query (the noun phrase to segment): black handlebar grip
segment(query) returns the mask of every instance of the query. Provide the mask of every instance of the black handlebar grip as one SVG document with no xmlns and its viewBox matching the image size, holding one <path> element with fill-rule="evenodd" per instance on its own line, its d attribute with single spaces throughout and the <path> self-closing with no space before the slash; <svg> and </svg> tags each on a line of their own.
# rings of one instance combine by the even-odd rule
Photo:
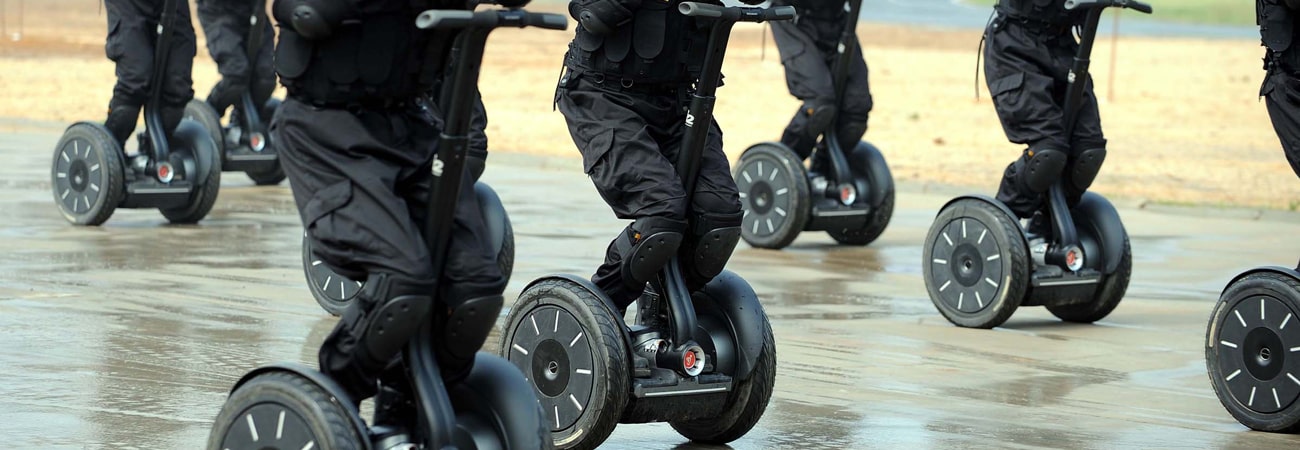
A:
<svg viewBox="0 0 1300 450">
<path fill-rule="evenodd" d="M 1126 7 L 1133 10 L 1147 14 L 1153 14 L 1153 7 L 1149 4 L 1134 0 L 1129 0 Z"/>
<path fill-rule="evenodd" d="M 526 25 L 536 27 L 557 30 L 563 30 L 567 29 L 568 19 L 564 15 L 549 13 L 529 13 Z"/>
<path fill-rule="evenodd" d="M 689 16 L 717 18 L 722 17 L 723 13 L 725 7 L 717 5 L 694 2 L 683 2 L 679 4 L 679 12 L 684 15 Z"/>
<path fill-rule="evenodd" d="M 780 6 L 768 9 L 765 11 L 765 19 L 770 21 L 777 20 L 793 20 L 796 16 L 796 9 L 792 6 Z"/>
<path fill-rule="evenodd" d="M 450 28 L 462 28 L 472 24 L 474 17 L 474 12 L 463 10 L 426 10 L 417 17 L 416 26 L 421 29 Z"/>
</svg>

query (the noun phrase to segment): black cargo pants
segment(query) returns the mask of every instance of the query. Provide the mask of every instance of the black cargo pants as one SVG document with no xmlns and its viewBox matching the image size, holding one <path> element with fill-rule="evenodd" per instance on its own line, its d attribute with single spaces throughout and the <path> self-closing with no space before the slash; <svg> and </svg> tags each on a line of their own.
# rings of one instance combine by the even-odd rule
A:
<svg viewBox="0 0 1300 450">
<path fill-rule="evenodd" d="M 1049 27 L 1040 23 L 999 16 L 988 26 L 984 69 L 988 85 L 999 118 L 1009 141 L 1037 150 L 1048 148 L 1065 152 L 1071 157 L 1089 149 L 1105 148 L 1106 140 L 1103 135 L 1097 102 L 1091 77 L 1086 81 L 1085 94 L 1078 111 L 1072 136 L 1065 136 L 1064 107 L 1069 74 L 1079 47 L 1067 26 Z M 1024 219 L 1043 207 L 1045 195 L 1027 191 L 1018 180 L 1018 164 L 1014 163 L 1007 168 L 997 198 Z M 1067 184 L 1066 195 L 1071 205 L 1077 203 L 1083 193 Z"/>
<path fill-rule="evenodd" d="M 584 170 L 592 180 L 598 192 L 620 219 L 662 218 L 686 222 L 690 212 L 740 214 L 740 206 L 737 188 L 730 172 L 729 162 L 723 151 L 721 130 L 715 121 L 708 125 L 710 131 L 703 154 L 693 196 L 688 200 L 675 166 L 685 131 L 687 99 L 684 86 L 632 86 L 626 89 L 616 79 L 598 83 L 570 71 L 562 83 L 556 97 L 558 107 L 565 117 L 571 136 L 582 155 Z M 629 289 L 622 280 L 620 269 L 624 257 L 612 241 L 603 262 L 591 280 L 605 292 L 616 305 L 624 308 L 640 296 L 641 290 Z"/>
<path fill-rule="evenodd" d="M 208 51 L 217 64 L 221 79 L 210 91 L 207 100 L 222 117 L 231 105 L 241 108 L 240 97 L 246 92 L 250 93 L 254 104 L 260 110 L 270 97 L 275 87 L 276 81 L 273 63 L 274 31 L 270 20 L 264 14 L 260 24 L 250 24 L 256 2 L 249 0 L 196 0 L 199 21 L 205 33 Z M 260 43 L 251 56 L 248 48 L 250 31 L 254 25 L 260 28 Z"/>
<path fill-rule="evenodd" d="M 185 105 L 193 96 L 191 70 L 196 51 L 196 40 L 187 1 L 177 1 L 172 21 L 173 31 L 170 38 L 168 62 L 155 62 L 155 43 L 158 38 L 157 29 L 162 12 L 164 0 L 104 0 L 108 29 L 105 48 L 106 56 L 116 63 L 116 81 L 105 125 L 121 144 L 134 132 L 141 108 L 149 99 L 151 82 L 161 82 L 160 113 L 165 130 L 169 133 L 180 123 Z M 154 63 L 166 64 L 163 79 L 151 80 Z"/>
<path fill-rule="evenodd" d="M 844 25 L 843 20 L 825 20 L 812 17 L 801 17 L 796 21 L 775 21 L 771 23 L 773 34 L 784 67 L 788 92 L 803 102 L 784 132 L 782 142 L 803 158 L 808 158 L 823 130 L 811 129 L 808 108 L 839 107 L 834 125 L 842 148 L 851 152 L 866 132 L 869 115 L 874 105 L 869 86 L 869 70 L 859 46 L 855 45 L 855 50 L 850 56 L 844 95 L 838 97 L 834 89 L 832 67 L 837 55 L 837 49 Z"/>
</svg>

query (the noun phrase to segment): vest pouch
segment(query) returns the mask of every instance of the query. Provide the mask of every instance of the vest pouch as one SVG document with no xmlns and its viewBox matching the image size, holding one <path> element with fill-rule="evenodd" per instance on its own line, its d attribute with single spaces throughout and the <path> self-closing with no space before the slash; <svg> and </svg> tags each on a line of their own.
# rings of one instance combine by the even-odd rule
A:
<svg viewBox="0 0 1300 450">
<path fill-rule="evenodd" d="M 362 83 L 368 86 L 382 85 L 390 81 L 390 73 L 395 69 L 401 72 L 408 62 L 397 58 L 396 55 L 409 55 L 403 24 L 394 16 L 370 18 L 361 31 L 361 41 L 357 55 L 358 74 Z"/>
<path fill-rule="evenodd" d="M 640 17 L 644 12 L 638 11 L 634 17 L 633 22 L 633 26 L 626 26 L 618 27 L 615 32 L 606 37 L 603 47 L 606 59 L 610 62 L 619 63 L 625 60 L 630 51 L 635 29 L 639 25 Z"/>
<path fill-rule="evenodd" d="M 1289 11 L 1284 6 L 1277 4 L 1265 6 L 1261 20 L 1261 31 L 1263 43 L 1271 50 L 1275 52 L 1283 52 L 1291 47 L 1294 31 L 1294 22 Z"/>
<path fill-rule="evenodd" d="M 319 62 L 327 75 L 329 81 L 335 84 L 349 85 L 356 81 L 359 77 L 357 57 L 360 53 L 360 30 L 356 27 L 348 27 L 344 33 L 337 34 L 328 39 L 317 44 L 317 48 L 320 56 Z"/>
<path fill-rule="evenodd" d="M 653 10 L 649 9 L 642 9 L 636 13 L 632 43 L 638 57 L 644 60 L 651 60 L 657 57 L 663 51 L 667 29 L 666 17 L 668 12 L 666 9 Z M 643 3 L 649 4 L 664 3 L 652 0 Z"/>
<path fill-rule="evenodd" d="M 281 27 L 278 45 L 275 46 L 275 61 L 276 71 L 280 77 L 291 79 L 301 77 L 309 66 L 313 48 L 312 42 L 303 38 L 290 27 Z"/>
</svg>

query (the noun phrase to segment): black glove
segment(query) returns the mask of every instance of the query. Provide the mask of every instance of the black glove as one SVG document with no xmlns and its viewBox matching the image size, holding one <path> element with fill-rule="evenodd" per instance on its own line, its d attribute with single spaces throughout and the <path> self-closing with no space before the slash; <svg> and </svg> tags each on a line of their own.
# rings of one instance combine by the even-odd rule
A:
<svg viewBox="0 0 1300 450">
<path fill-rule="evenodd" d="M 290 25 L 298 34 L 307 39 L 312 40 L 322 39 L 328 37 L 340 26 L 358 21 L 359 14 L 350 0 L 275 0 L 272 12 L 278 23 Z"/>
<path fill-rule="evenodd" d="M 486 154 L 478 155 L 472 153 L 466 157 L 463 171 L 470 177 L 471 182 L 477 182 L 485 170 L 485 164 Z"/>
<path fill-rule="evenodd" d="M 606 35 L 612 33 L 615 28 L 628 22 L 632 16 L 632 12 L 628 9 L 614 0 L 596 0 L 581 5 L 577 2 L 570 2 L 569 8 L 571 16 L 578 20 L 581 25 L 590 32 L 597 35 Z"/>
</svg>

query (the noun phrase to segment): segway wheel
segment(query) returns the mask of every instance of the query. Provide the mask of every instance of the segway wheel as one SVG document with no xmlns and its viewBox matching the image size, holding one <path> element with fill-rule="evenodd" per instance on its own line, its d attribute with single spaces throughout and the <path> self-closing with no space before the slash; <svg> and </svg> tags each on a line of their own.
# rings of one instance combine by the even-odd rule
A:
<svg viewBox="0 0 1300 450">
<path fill-rule="evenodd" d="M 225 140 L 223 127 L 220 122 L 220 118 L 210 104 L 205 101 L 197 99 L 191 99 L 186 105 L 184 109 L 184 118 L 192 120 L 203 126 L 208 132 L 216 145 L 216 149 L 220 152 L 224 152 L 224 146 Z"/>
<path fill-rule="evenodd" d="M 182 120 L 174 133 L 176 144 L 172 150 L 173 165 L 184 168 L 184 174 L 194 185 L 187 205 L 173 208 L 159 208 L 160 212 L 173 224 L 193 224 L 203 219 L 213 209 L 219 192 L 221 169 L 221 155 L 210 135 L 200 124 L 190 120 Z M 206 175 L 200 165 L 206 165 Z"/>
<path fill-rule="evenodd" d="M 629 358 L 621 321 L 604 301 L 580 285 L 562 280 L 549 280 L 538 283 L 523 292 L 507 318 L 500 351 L 516 367 L 522 372 L 536 391 L 555 447 L 565 449 L 591 449 L 601 444 L 615 428 L 626 405 L 629 387 Z"/>
<path fill-rule="evenodd" d="M 208 450 L 235 449 L 296 450 L 317 449 L 359 450 L 363 448 L 362 438 L 352 424 L 349 407 L 341 404 L 326 391 L 303 377 L 285 372 L 271 372 L 247 381 L 229 397 L 215 420 L 207 445 Z"/>
<path fill-rule="evenodd" d="M 69 127 L 58 142 L 54 151 L 51 178 L 54 199 L 63 217 L 71 223 L 77 225 L 95 226 L 103 223 L 110 217 L 125 196 L 125 185 L 123 168 L 125 164 L 122 150 L 109 131 L 101 125 L 87 122 L 80 122 Z"/>
<path fill-rule="evenodd" d="M 1132 267 L 1132 257 L 1129 239 L 1125 231 L 1120 263 L 1116 269 L 1115 273 L 1105 276 L 1091 302 L 1079 304 L 1053 305 L 1049 304 L 1045 306 L 1053 315 L 1065 321 L 1080 323 L 1091 323 L 1102 319 L 1111 313 L 1118 305 L 1125 295 L 1130 280 Z"/>
<path fill-rule="evenodd" d="M 830 229 L 826 232 L 836 241 L 842 245 L 865 246 L 876 240 L 887 227 L 892 217 L 895 201 L 895 191 L 894 182 L 885 160 L 879 149 L 864 140 L 854 149 L 850 163 L 855 177 L 866 182 L 866 186 L 873 191 L 885 193 L 880 205 L 871 211 L 865 226 L 855 229 Z"/>
<path fill-rule="evenodd" d="M 1206 364 L 1213 388 L 1220 401 L 1233 417 L 1247 427 L 1262 431 L 1295 433 L 1300 429 L 1300 322 L 1300 282 L 1290 276 L 1274 272 L 1262 272 L 1249 275 L 1229 286 L 1222 294 L 1209 324 L 1206 341 Z"/>
<path fill-rule="evenodd" d="M 924 281 L 932 301 L 941 314 L 955 325 L 972 328 L 993 328 L 1005 322 L 1019 306 L 1027 290 L 1030 271 L 1028 252 L 1017 221 L 995 206 L 977 199 L 961 199 L 947 206 L 938 215 L 928 233 L 923 252 Z"/>
<path fill-rule="evenodd" d="M 776 353 L 774 337 L 766 314 L 760 314 L 762 318 L 763 337 L 764 343 L 749 378 L 736 383 L 726 399 L 727 405 L 722 413 L 715 417 L 699 420 L 670 422 L 671 426 L 681 435 L 695 442 L 713 445 L 722 445 L 738 439 L 748 433 L 758 421 L 765 411 L 771 396 L 775 382 L 776 368 Z"/>
<path fill-rule="evenodd" d="M 806 170 L 798 157 L 783 145 L 776 143 L 760 143 L 749 148 L 741 156 L 735 167 L 734 172 L 744 215 L 741 236 L 750 245 L 757 248 L 780 249 L 788 245 L 802 232 L 810 214 L 811 203 Z"/>
<path fill-rule="evenodd" d="M 450 388 L 451 401 L 458 415 L 457 424 L 462 434 L 456 438 L 459 448 L 541 449 L 550 449 L 553 445 L 547 418 L 538 402 L 532 386 L 511 363 L 495 355 L 480 352 L 477 356 L 471 373 L 463 381 Z"/>
<path fill-rule="evenodd" d="M 319 305 L 327 312 L 335 316 L 340 316 L 364 285 L 363 281 L 355 281 L 338 274 L 313 253 L 310 241 L 304 232 L 302 244 L 302 261 L 304 273 L 312 295 Z"/>
<path fill-rule="evenodd" d="M 277 185 L 287 178 L 278 159 L 273 166 L 267 169 L 260 171 L 245 171 L 246 175 L 257 185 L 262 186 L 273 185 Z M 269 129 L 269 125 L 275 113 L 278 109 L 281 103 L 280 99 L 273 98 L 269 98 L 262 109 L 261 114 L 265 128 Z M 268 132 L 265 137 L 268 141 L 265 145 L 270 149 L 275 150 L 274 141 Z"/>
</svg>

